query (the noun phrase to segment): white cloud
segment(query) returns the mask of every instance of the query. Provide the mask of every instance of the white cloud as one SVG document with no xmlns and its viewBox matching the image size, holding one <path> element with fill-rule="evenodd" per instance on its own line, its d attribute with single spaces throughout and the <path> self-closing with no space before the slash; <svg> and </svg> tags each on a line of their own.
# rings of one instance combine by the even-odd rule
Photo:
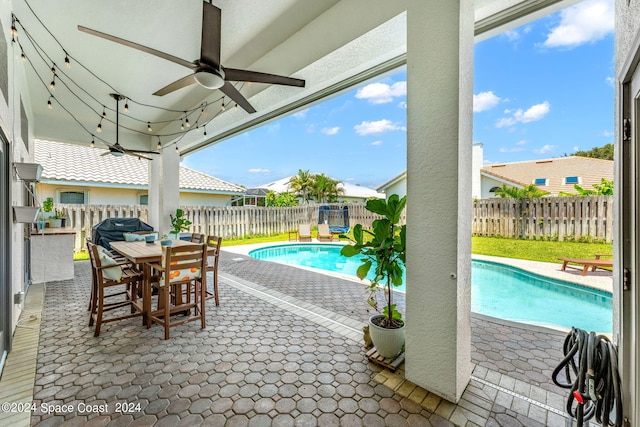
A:
<svg viewBox="0 0 640 427">
<path fill-rule="evenodd" d="M 486 91 L 473 95 L 473 112 L 480 112 L 488 110 L 498 105 L 498 103 L 503 100 L 491 91 Z"/>
<path fill-rule="evenodd" d="M 516 145 L 521 146 L 526 145 L 527 143 L 527 141 L 525 140 L 520 140 L 522 141 L 518 141 L 516 144 Z"/>
<path fill-rule="evenodd" d="M 542 148 L 535 150 L 534 149 L 534 153 L 539 154 L 545 154 L 550 153 L 555 151 L 558 147 L 554 145 L 552 145 L 546 144 L 548 145 L 544 145 Z"/>
<path fill-rule="evenodd" d="M 573 48 L 586 43 L 598 41 L 614 31 L 614 9 L 613 0 L 587 0 L 560 12 L 560 22 L 557 27 L 553 28 L 542 46 L 554 48 L 557 47 Z"/>
<path fill-rule="evenodd" d="M 612 131 L 606 130 L 602 132 L 602 136 L 608 138 L 613 136 L 615 134 Z"/>
<path fill-rule="evenodd" d="M 504 153 L 512 153 L 524 151 L 524 148 L 520 147 L 515 147 L 507 148 L 501 147 L 499 150 L 499 152 Z"/>
<path fill-rule="evenodd" d="M 334 135 L 338 133 L 340 129 L 340 127 L 332 127 L 330 128 L 324 128 L 320 131 L 323 133 L 327 135 Z"/>
<path fill-rule="evenodd" d="M 605 80 L 606 84 L 612 87 L 614 86 L 615 81 L 614 77 L 607 77 Z"/>
<path fill-rule="evenodd" d="M 355 96 L 360 99 L 367 99 L 372 104 L 380 104 L 392 102 L 395 97 L 406 96 L 406 81 L 400 81 L 402 82 L 397 82 L 390 86 L 384 83 L 372 83 L 358 90 Z"/>
<path fill-rule="evenodd" d="M 534 121 L 540 120 L 548 114 L 550 110 L 550 105 L 548 101 L 531 106 L 529 109 L 525 110 L 519 109 L 515 111 L 509 110 L 504 111 L 505 114 L 511 114 L 511 117 L 505 117 L 497 121 L 495 126 L 499 128 L 508 126 L 512 126 L 518 123 L 528 123 Z"/>
<path fill-rule="evenodd" d="M 510 30 L 503 33 L 502 36 L 507 38 L 508 41 L 513 43 L 518 41 L 521 37 L 519 32 L 516 30 Z"/>
<path fill-rule="evenodd" d="M 407 102 L 403 101 L 402 101 L 398 103 L 398 107 L 402 109 L 407 109 Z"/>
<path fill-rule="evenodd" d="M 309 108 L 307 108 L 302 110 L 301 110 L 293 114 L 293 117 L 297 119 L 301 119 L 305 118 L 309 110 Z"/>
<path fill-rule="evenodd" d="M 378 121 L 364 121 L 360 124 L 354 126 L 355 132 L 359 135 L 379 134 L 384 133 L 389 131 L 402 130 L 406 130 L 406 128 L 393 123 L 387 119 L 383 119 Z"/>
<path fill-rule="evenodd" d="M 272 172 L 268 169 L 256 168 L 252 168 L 247 171 L 250 173 L 257 173 L 266 174 Z"/>
<path fill-rule="evenodd" d="M 578 146 L 574 146 L 573 149 L 575 152 L 579 151 L 580 150 Z"/>
<path fill-rule="evenodd" d="M 383 143 L 383 141 L 379 140 L 377 140 L 373 142 L 372 141 L 371 145 L 376 146 L 382 145 Z"/>
</svg>

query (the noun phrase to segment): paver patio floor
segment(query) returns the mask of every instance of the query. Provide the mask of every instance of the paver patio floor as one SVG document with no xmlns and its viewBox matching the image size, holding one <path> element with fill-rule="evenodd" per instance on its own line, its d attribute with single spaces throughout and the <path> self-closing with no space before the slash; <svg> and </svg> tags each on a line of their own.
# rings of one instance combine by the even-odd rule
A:
<svg viewBox="0 0 640 427">
<path fill-rule="evenodd" d="M 299 426 L 504 425 L 567 425 L 562 390 L 551 383 L 550 372 L 561 358 L 561 347 L 565 334 L 547 329 L 516 324 L 473 314 L 472 319 L 472 360 L 475 366 L 471 381 L 458 405 L 448 403 L 365 360 L 359 332 L 367 317 L 362 285 L 330 276 L 223 252 L 220 264 L 220 307 L 216 307 L 211 299 L 207 306 L 207 328 L 202 330 L 196 321 L 172 329 L 170 340 L 164 341 L 162 327 L 143 328 L 140 317 L 104 325 L 100 337 L 94 338 L 86 309 L 89 294 L 90 270 L 88 262 L 77 262 L 75 280 L 46 284 L 33 397 L 36 410 L 31 416 L 31 426 L 79 425 L 126 425 Z M 83 405 L 107 405 L 101 413 L 79 412 Z M 55 414 L 42 412 L 53 405 L 68 405 Z"/>
</svg>

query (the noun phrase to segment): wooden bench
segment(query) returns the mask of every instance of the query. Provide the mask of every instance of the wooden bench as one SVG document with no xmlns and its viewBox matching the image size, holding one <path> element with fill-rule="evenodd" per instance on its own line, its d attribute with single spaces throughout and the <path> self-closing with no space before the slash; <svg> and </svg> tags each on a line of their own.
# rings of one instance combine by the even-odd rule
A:
<svg viewBox="0 0 640 427">
<path fill-rule="evenodd" d="M 613 259 L 602 259 L 602 257 L 612 257 L 608 254 L 596 254 L 594 259 L 587 259 L 565 258 L 557 258 L 563 262 L 563 264 L 560 271 L 566 271 L 566 268 L 571 268 L 583 271 L 582 272 L 581 275 L 585 277 L 590 267 L 594 271 L 599 268 L 604 270 L 611 271 L 610 269 L 613 268 Z M 579 264 L 581 267 L 572 266 L 568 263 Z"/>
</svg>

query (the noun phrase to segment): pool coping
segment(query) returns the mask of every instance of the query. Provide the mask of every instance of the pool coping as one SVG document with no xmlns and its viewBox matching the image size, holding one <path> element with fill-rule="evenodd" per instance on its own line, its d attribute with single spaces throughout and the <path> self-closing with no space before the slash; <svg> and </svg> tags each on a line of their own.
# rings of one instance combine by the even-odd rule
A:
<svg viewBox="0 0 640 427">
<path fill-rule="evenodd" d="M 598 271 L 594 272 L 589 272 L 586 276 L 582 276 L 579 271 L 573 270 L 561 271 L 561 263 L 552 263 L 493 256 L 479 255 L 473 254 L 472 259 L 497 263 L 521 269 L 541 276 L 607 292 L 612 293 L 613 287 L 613 277 L 611 273 Z M 312 244 L 343 245 L 348 242 L 343 241 L 329 242 L 322 242 L 313 240 L 312 242 L 300 242 L 294 241 L 270 242 L 244 245 L 228 246 L 223 246 L 221 250 L 240 255 L 249 256 L 249 252 L 253 250 L 271 246 L 299 245 Z M 315 268 L 291 265 L 291 266 L 359 283 L 363 282 L 352 276 Z"/>
</svg>

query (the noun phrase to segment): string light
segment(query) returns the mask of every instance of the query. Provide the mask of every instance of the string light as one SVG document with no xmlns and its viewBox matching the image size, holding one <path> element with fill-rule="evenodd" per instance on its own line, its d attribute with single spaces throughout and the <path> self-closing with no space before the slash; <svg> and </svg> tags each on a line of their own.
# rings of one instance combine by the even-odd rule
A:
<svg viewBox="0 0 640 427">
<path fill-rule="evenodd" d="M 207 136 L 206 127 L 207 126 L 203 126 L 204 130 L 204 136 Z"/>
<path fill-rule="evenodd" d="M 236 110 L 237 112 L 238 108 L 238 104 L 236 103 L 234 106 L 234 110 Z"/>
<path fill-rule="evenodd" d="M 102 118 L 105 119 L 106 119 L 107 115 L 106 117 L 106 110 L 104 106 L 103 105 L 103 109 Z"/>
<path fill-rule="evenodd" d="M 125 102 L 124 108 L 124 112 L 127 113 L 129 112 L 128 97 Z"/>
<path fill-rule="evenodd" d="M 185 113 L 185 125 L 186 127 L 190 127 L 189 119 L 188 118 L 186 110 Z"/>
<path fill-rule="evenodd" d="M 94 135 L 90 135 L 92 136 L 92 140 L 90 145 L 92 149 L 93 148 L 95 147 L 95 142 Z"/>
<path fill-rule="evenodd" d="M 99 123 L 96 129 L 96 130 L 98 133 L 102 132 L 102 125 L 101 125 L 103 118 L 101 118 Z"/>
<path fill-rule="evenodd" d="M 176 145 L 176 152 L 180 153 L 179 152 L 179 148 L 177 144 Z"/>
<path fill-rule="evenodd" d="M 160 139 L 158 136 L 157 150 L 161 150 L 162 148 L 162 144 Z"/>
<path fill-rule="evenodd" d="M 55 64 L 54 64 L 51 69 L 52 75 L 56 76 L 54 75 L 56 75 L 56 71 Z"/>
<path fill-rule="evenodd" d="M 225 99 L 224 97 L 222 98 L 221 111 L 225 111 Z"/>
<path fill-rule="evenodd" d="M 24 63 L 26 60 L 26 55 L 25 55 L 23 50 L 21 48 L 21 58 Z"/>
<path fill-rule="evenodd" d="M 181 119 L 181 127 L 180 125 L 181 130 L 184 130 L 184 123 Z"/>
<path fill-rule="evenodd" d="M 200 130 L 198 125 L 196 122 L 196 128 L 195 129 L 197 133 L 199 133 L 199 129 Z"/>
<path fill-rule="evenodd" d="M 52 109 L 53 107 L 51 99 L 53 98 L 50 94 L 50 97 L 47 103 L 48 109 Z"/>
<path fill-rule="evenodd" d="M 70 60 L 66 51 L 65 52 L 65 57 L 64 61 L 65 65 L 69 70 L 70 67 Z"/>
<path fill-rule="evenodd" d="M 50 83 L 50 88 L 51 90 L 55 90 L 55 73 L 52 80 Z"/>
<path fill-rule="evenodd" d="M 147 128 L 148 132 L 152 132 L 152 129 L 149 121 L 147 124 L 148 125 Z"/>
</svg>

